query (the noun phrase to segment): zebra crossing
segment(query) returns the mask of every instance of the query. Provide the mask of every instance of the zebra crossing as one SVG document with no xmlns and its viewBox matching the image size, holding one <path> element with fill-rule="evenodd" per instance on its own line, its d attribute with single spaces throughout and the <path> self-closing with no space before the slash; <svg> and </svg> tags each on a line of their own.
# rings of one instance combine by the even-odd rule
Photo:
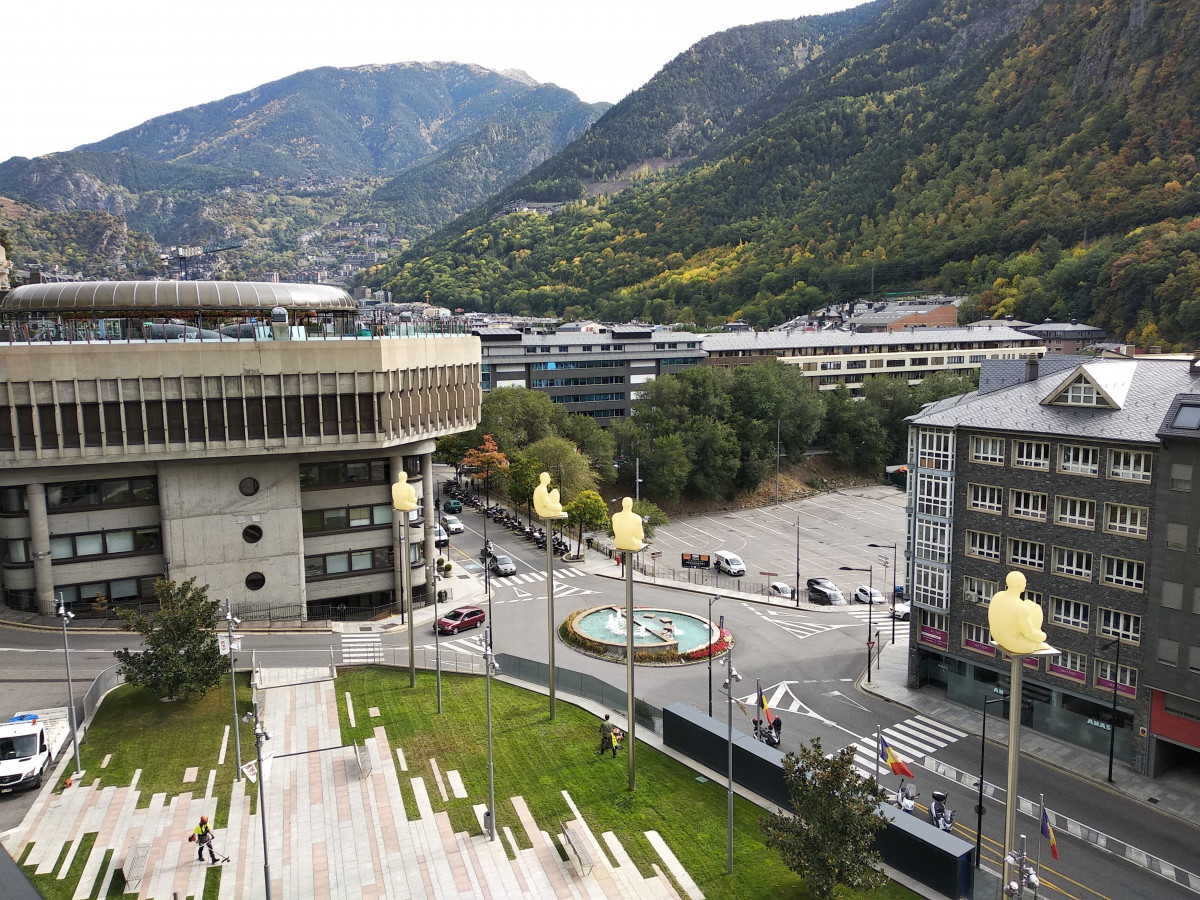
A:
<svg viewBox="0 0 1200 900">
<path fill-rule="evenodd" d="M 756 604 L 744 603 L 743 606 L 747 611 L 764 619 L 797 638 L 802 639 L 833 630 L 848 627 L 846 623 L 831 622 L 823 618 L 813 619 L 810 614 L 766 608 Z"/>
<path fill-rule="evenodd" d="M 380 635 L 371 633 L 357 634 L 342 633 L 340 641 L 342 665 L 355 665 L 380 664 L 384 663 L 382 640 Z"/>
<path fill-rule="evenodd" d="M 923 715 L 918 715 L 880 730 L 883 738 L 906 764 L 924 764 L 927 757 L 966 736 L 964 732 Z M 855 749 L 855 768 L 865 777 L 890 774 L 888 768 L 879 757 L 879 749 L 876 736 L 872 735 L 851 744 Z"/>
<path fill-rule="evenodd" d="M 482 656 L 485 648 L 482 634 L 477 636 L 449 638 L 440 638 L 437 645 L 441 653 L 454 652 L 478 656 Z M 425 650 L 431 653 L 436 649 L 433 641 L 423 645 L 419 645 L 419 649 Z"/>
<path fill-rule="evenodd" d="M 515 586 L 547 581 L 545 571 L 534 570 L 529 572 L 506 576 L 492 576 L 493 583 L 502 586 Z M 573 567 L 555 567 L 554 572 L 556 577 L 576 578 L 584 576 L 588 573 Z"/>
<path fill-rule="evenodd" d="M 877 604 L 870 608 L 863 604 L 856 604 L 840 610 L 864 622 L 872 621 L 876 623 L 882 623 L 890 621 L 890 607 L 885 605 Z"/>
</svg>

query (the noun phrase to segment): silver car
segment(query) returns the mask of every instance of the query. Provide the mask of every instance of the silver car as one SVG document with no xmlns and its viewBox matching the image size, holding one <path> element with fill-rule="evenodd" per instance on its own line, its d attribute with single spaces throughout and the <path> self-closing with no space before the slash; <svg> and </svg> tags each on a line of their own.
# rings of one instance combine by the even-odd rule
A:
<svg viewBox="0 0 1200 900">
<path fill-rule="evenodd" d="M 516 567 L 514 562 L 506 555 L 498 555 L 493 557 L 490 566 L 491 573 L 502 576 L 512 575 L 516 573 Z"/>
</svg>

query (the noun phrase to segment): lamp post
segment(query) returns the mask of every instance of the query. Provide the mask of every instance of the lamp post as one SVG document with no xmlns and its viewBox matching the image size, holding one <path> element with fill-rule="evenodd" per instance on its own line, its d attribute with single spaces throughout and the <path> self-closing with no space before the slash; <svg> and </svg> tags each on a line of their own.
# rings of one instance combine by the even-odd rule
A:
<svg viewBox="0 0 1200 900">
<path fill-rule="evenodd" d="M 795 603 L 797 608 L 799 608 L 800 600 L 800 592 L 799 588 L 800 582 L 800 568 L 799 564 L 800 554 L 800 519 L 797 515 L 796 524 L 796 552 L 795 559 L 796 563 L 795 576 Z"/>
<path fill-rule="evenodd" d="M 68 686 L 68 700 L 69 722 L 71 730 L 75 761 L 75 773 L 77 777 L 83 770 L 80 762 L 78 738 L 70 663 L 67 627 L 70 620 L 74 618 L 74 614 L 67 609 L 60 593 L 59 598 L 59 607 L 57 613 L 62 622 L 62 626 L 66 671 Z"/>
<path fill-rule="evenodd" d="M 866 568 L 843 566 L 839 569 L 846 571 L 868 572 L 869 576 L 868 613 L 867 667 L 867 681 L 869 685 L 872 680 L 871 670 L 872 666 L 873 624 L 873 565 Z"/>
<path fill-rule="evenodd" d="M 495 664 L 491 636 L 491 625 L 485 631 L 485 649 L 484 653 L 486 693 L 488 775 L 488 807 L 486 816 L 488 825 L 489 841 L 495 841 L 496 835 L 494 810 L 495 806 L 494 779 L 493 744 L 491 701 L 491 679 L 493 672 L 499 672 L 499 667 Z"/>
<path fill-rule="evenodd" d="M 712 603 L 721 598 L 718 596 L 712 596 L 708 603 L 708 620 L 710 632 L 710 638 L 708 658 L 708 714 L 711 719 L 712 713 L 712 638 L 711 634 L 712 624 L 711 619 Z"/>
<path fill-rule="evenodd" d="M 263 767 L 262 748 L 264 741 L 271 739 L 270 733 L 266 731 L 259 718 L 258 702 L 255 702 L 253 708 L 258 780 L 258 812 L 261 825 L 264 862 L 265 899 L 270 900 L 271 896 L 271 884 L 269 860 L 265 797 L 265 771 Z"/>
<path fill-rule="evenodd" d="M 409 556 L 409 513 L 417 508 L 415 492 L 407 482 L 407 474 L 401 469 L 397 482 L 392 485 L 393 506 L 399 515 L 401 582 L 404 599 L 404 603 L 408 608 L 408 637 L 410 688 L 415 688 L 415 628 L 414 611 L 412 602 L 411 567 Z"/>
<path fill-rule="evenodd" d="M 722 663 L 727 666 L 729 675 L 723 685 L 727 695 L 727 851 L 727 874 L 732 874 L 733 870 L 733 782 L 732 778 L 733 762 L 732 728 L 733 684 L 741 680 L 741 676 L 737 672 L 733 664 L 733 652 L 731 647 Z"/>
<path fill-rule="evenodd" d="M 892 581 L 893 587 L 890 600 L 890 604 L 892 609 L 892 634 L 891 641 L 894 646 L 896 639 L 896 626 L 895 605 L 896 601 L 897 565 L 898 560 L 897 551 L 898 546 L 896 543 L 888 544 L 871 543 L 866 546 L 871 548 L 882 549 L 893 549 L 892 572 Z M 884 557 L 884 564 L 886 567 L 886 558 Z"/>
<path fill-rule="evenodd" d="M 981 842 L 982 820 L 984 812 L 983 800 L 984 786 L 984 764 L 986 740 L 987 706 L 993 703 L 1003 703 L 1009 698 L 1005 695 L 990 699 L 984 698 L 982 710 L 982 729 L 980 763 L 980 770 L 978 786 L 978 801 L 976 809 L 977 815 L 977 831 L 975 864 L 977 869 L 981 867 Z"/>
<path fill-rule="evenodd" d="M 236 689 L 236 669 L 234 663 L 234 645 L 233 626 L 241 624 L 241 620 L 233 616 L 229 598 L 226 597 L 224 613 L 227 625 L 228 644 L 230 660 L 232 708 L 236 755 L 235 782 L 241 782 L 241 767 L 242 763 L 240 747 L 239 719 L 237 710 Z"/>
<path fill-rule="evenodd" d="M 1117 724 L 1117 710 L 1121 641 L 1119 634 L 1116 639 L 1105 645 L 1102 650 L 1107 651 L 1116 645 L 1116 654 L 1113 673 L 1113 684 L 1110 723 L 1110 744 L 1108 764 L 1108 775 L 1107 779 L 1109 783 L 1113 783 L 1113 771 L 1115 748 L 1115 736 Z"/>
</svg>

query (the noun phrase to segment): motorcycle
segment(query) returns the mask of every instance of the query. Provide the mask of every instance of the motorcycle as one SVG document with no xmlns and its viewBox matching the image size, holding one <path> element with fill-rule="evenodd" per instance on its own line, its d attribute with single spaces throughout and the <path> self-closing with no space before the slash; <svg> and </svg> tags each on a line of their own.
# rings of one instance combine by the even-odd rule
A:
<svg viewBox="0 0 1200 900">
<path fill-rule="evenodd" d="M 893 804 L 904 812 L 910 814 L 914 814 L 916 801 L 919 794 L 915 789 L 915 784 L 911 782 L 906 782 L 902 777 L 900 785 L 893 800 Z"/>
<path fill-rule="evenodd" d="M 754 719 L 753 724 L 754 734 L 755 738 L 774 748 L 778 748 L 781 742 L 780 731 L 768 723 L 763 722 L 758 719 Z"/>
<path fill-rule="evenodd" d="M 942 791 L 934 791 L 932 795 L 933 801 L 930 805 L 929 814 L 931 823 L 945 832 L 952 831 L 955 812 L 946 808 L 946 802 L 948 795 Z"/>
</svg>

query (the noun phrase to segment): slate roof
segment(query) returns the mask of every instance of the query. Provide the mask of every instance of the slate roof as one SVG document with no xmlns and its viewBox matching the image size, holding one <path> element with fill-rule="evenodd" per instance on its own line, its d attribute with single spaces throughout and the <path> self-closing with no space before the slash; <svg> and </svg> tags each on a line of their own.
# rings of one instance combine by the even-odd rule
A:
<svg viewBox="0 0 1200 900">
<path fill-rule="evenodd" d="M 835 330 L 782 332 L 778 331 L 743 333 L 707 334 L 702 337 L 705 351 L 714 352 L 734 350 L 769 351 L 795 348 L 816 347 L 900 346 L 926 344 L 952 344 L 964 342 L 994 343 L 1008 341 L 1032 347 L 1041 345 L 1039 339 L 1010 328 L 919 328 L 911 330 L 885 333 L 857 333 Z"/>
<path fill-rule="evenodd" d="M 1193 428 L 1190 423 L 1198 420 L 1195 411 L 1177 421 L 1176 417 L 1181 407 L 1185 407 L 1191 410 L 1200 410 L 1200 394 L 1180 394 L 1174 398 L 1164 418 L 1158 433 L 1159 437 L 1176 437 L 1194 440 L 1200 440 L 1200 424 Z"/>
<path fill-rule="evenodd" d="M 1090 372 L 1105 366 L 1133 367 L 1126 400 L 1122 409 L 1074 407 L 1043 405 L 1042 401 L 1072 376 L 1074 368 L 985 394 L 976 392 L 930 405 L 907 420 L 913 425 L 1011 433 L 1052 434 L 1098 440 L 1155 443 L 1167 413 L 1178 393 L 1200 393 L 1200 373 L 1192 371 L 1188 362 L 1172 360 L 1098 360 L 1087 364 Z"/>
<path fill-rule="evenodd" d="M 1026 361 L 1022 359 L 1011 360 L 1002 359 L 998 360 L 986 360 L 981 363 L 979 385 L 979 394 L 986 394 L 1009 387 L 1024 381 L 1025 377 Z M 1038 359 L 1038 376 L 1042 377 L 1077 367 L 1087 359 L 1076 355 L 1054 354 L 1045 354 Z"/>
</svg>

